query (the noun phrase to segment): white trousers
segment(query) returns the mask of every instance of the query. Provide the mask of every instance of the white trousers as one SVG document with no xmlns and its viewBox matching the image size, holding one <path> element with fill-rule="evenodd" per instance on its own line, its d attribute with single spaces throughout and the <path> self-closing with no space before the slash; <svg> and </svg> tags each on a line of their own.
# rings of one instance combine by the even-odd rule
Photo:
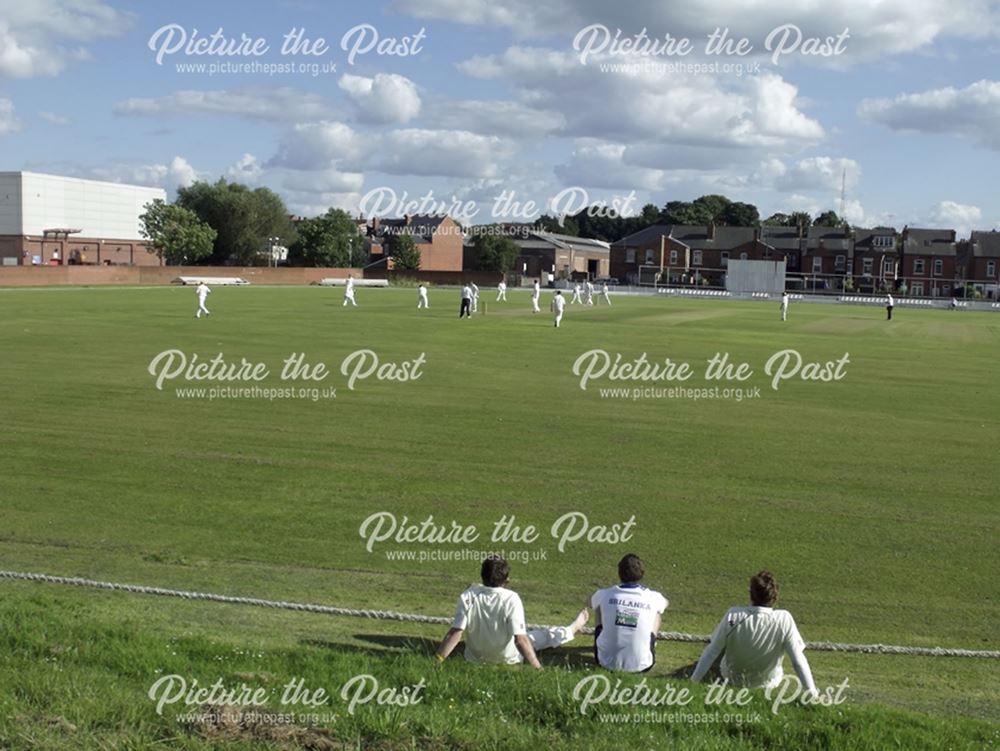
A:
<svg viewBox="0 0 1000 751">
<path fill-rule="evenodd" d="M 417 308 L 429 308 L 428 298 L 424 297 L 420 297 L 418 300 Z"/>
<path fill-rule="evenodd" d="M 555 327 L 560 327 L 561 321 L 563 317 L 563 311 L 558 311 L 555 315 Z"/>
<path fill-rule="evenodd" d="M 357 306 L 355 299 L 353 294 L 349 296 L 345 296 L 343 304 L 346 307 L 349 303 L 354 306 Z"/>
<path fill-rule="evenodd" d="M 538 295 L 532 294 L 532 312 L 536 313 L 540 311 L 539 303 L 539 299 Z"/>
<path fill-rule="evenodd" d="M 205 305 L 205 300 L 199 300 L 199 305 L 196 313 L 196 317 L 200 318 L 202 313 L 206 315 L 210 315 L 209 311 Z"/>
<path fill-rule="evenodd" d="M 543 629 L 535 629 L 528 631 L 527 635 L 535 651 L 539 651 L 560 646 L 572 640 L 575 637 L 568 627 L 554 627 Z"/>
<path fill-rule="evenodd" d="M 497 301 L 505 301 L 506 303 L 506 290 L 499 290 L 498 293 L 497 297 Z"/>
<path fill-rule="evenodd" d="M 782 305 L 781 307 L 780 305 L 781 315 L 781 320 L 784 321 L 787 319 L 787 306 Z"/>
<path fill-rule="evenodd" d="M 580 290 L 576 290 L 571 300 L 571 304 L 580 303 L 582 304 L 582 300 Z"/>
<path fill-rule="evenodd" d="M 610 307 L 612 303 L 608 294 L 603 294 L 603 298 Z"/>
</svg>

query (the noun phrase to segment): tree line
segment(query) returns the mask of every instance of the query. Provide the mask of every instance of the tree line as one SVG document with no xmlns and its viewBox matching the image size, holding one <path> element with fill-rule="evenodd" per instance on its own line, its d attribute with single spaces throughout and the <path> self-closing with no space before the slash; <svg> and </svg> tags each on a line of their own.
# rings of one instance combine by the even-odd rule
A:
<svg viewBox="0 0 1000 751">
<path fill-rule="evenodd" d="M 269 247 L 276 242 L 288 248 L 288 265 L 327 267 L 352 267 L 367 263 L 365 241 L 354 218 L 343 209 L 330 209 L 323 215 L 294 222 L 280 196 L 266 187 L 254 188 L 220 178 L 216 183 L 198 182 L 180 189 L 173 205 L 157 200 L 147 205 L 140 219 L 140 234 L 148 242 L 149 250 L 169 264 L 194 264 L 248 266 L 265 261 Z M 762 220 L 755 205 L 712 194 L 689 201 L 668 201 L 662 208 L 647 203 L 638 215 L 626 217 L 586 209 L 562 219 L 543 214 L 533 225 L 538 230 L 611 242 L 653 225 L 784 226 L 847 226 L 846 220 L 829 210 L 814 217 L 805 212 L 776 213 Z M 506 233 L 479 232 L 473 242 L 480 270 L 509 272 L 519 252 L 516 242 Z M 420 253 L 411 234 L 394 235 L 387 249 L 397 270 L 419 270 Z"/>
</svg>

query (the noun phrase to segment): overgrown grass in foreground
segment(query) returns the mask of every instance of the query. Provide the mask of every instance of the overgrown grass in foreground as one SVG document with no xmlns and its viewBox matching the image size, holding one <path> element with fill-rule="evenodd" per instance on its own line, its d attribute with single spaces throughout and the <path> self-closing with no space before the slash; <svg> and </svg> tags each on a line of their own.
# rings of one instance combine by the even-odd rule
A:
<svg viewBox="0 0 1000 751">
<path fill-rule="evenodd" d="M 986 748 L 999 742 L 998 725 L 970 719 L 949 719 L 848 703 L 837 707 L 782 706 L 775 715 L 761 693 L 744 708 L 704 706 L 705 689 L 677 679 L 647 678 L 659 689 L 670 685 L 694 689 L 694 701 L 686 708 L 657 707 L 591 708 L 584 716 L 572 695 L 576 682 L 595 671 L 564 667 L 558 654 L 548 654 L 548 669 L 540 674 L 527 669 L 479 667 L 454 658 L 439 668 L 420 639 L 396 652 L 314 644 L 294 649 L 262 649 L 233 638 L 210 639 L 199 636 L 166 636 L 128 621 L 114 623 L 96 618 L 72 604 L 44 594 L 0 605 L 0 650 L 6 656 L 0 665 L 0 744 L 16 748 L 308 748 L 609 749 L 617 748 L 772 749 L 850 748 L 855 749 Z M 188 722 L 182 717 L 202 705 L 167 704 L 161 716 L 147 694 L 154 680 L 173 673 L 207 686 L 219 679 L 229 688 L 245 684 L 269 692 L 269 706 L 256 710 L 297 715 L 293 724 Z M 425 683 L 420 702 L 403 707 L 366 703 L 350 709 L 340 690 L 358 675 L 373 675 L 381 689 Z M 308 689 L 325 688 L 332 697 L 318 707 L 279 704 L 284 686 L 296 678 Z M 650 717 L 650 712 L 694 715 L 698 721 Z M 298 715 L 308 711 L 322 720 L 311 728 Z M 625 676 L 624 685 L 636 686 L 643 677 Z"/>
</svg>

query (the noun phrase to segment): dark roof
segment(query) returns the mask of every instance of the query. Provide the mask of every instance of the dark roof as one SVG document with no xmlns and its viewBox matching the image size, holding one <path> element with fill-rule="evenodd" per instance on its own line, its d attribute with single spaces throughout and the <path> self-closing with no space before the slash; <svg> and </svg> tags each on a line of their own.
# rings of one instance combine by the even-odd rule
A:
<svg viewBox="0 0 1000 751">
<path fill-rule="evenodd" d="M 921 229 L 905 228 L 903 234 L 904 238 L 903 249 L 904 254 L 948 256 L 954 256 L 956 252 L 955 231 L 948 229 Z"/>
<path fill-rule="evenodd" d="M 799 250 L 802 246 L 802 239 L 799 235 L 799 227 L 773 226 L 765 225 L 761 227 L 761 242 L 777 250 Z"/>
<path fill-rule="evenodd" d="M 670 234 L 671 227 L 668 225 L 653 225 L 621 238 L 612 244 L 629 247 L 638 246 L 657 239 L 661 236 L 665 236 Z"/>
<path fill-rule="evenodd" d="M 733 226 L 715 226 L 713 239 L 709 237 L 709 227 L 702 225 L 654 225 L 622 238 L 612 244 L 621 247 L 636 247 L 657 241 L 661 237 L 669 237 L 693 249 L 704 250 L 723 250 L 737 247 L 754 240 L 756 228 Z"/>
<path fill-rule="evenodd" d="M 592 252 L 609 253 L 609 246 L 606 242 L 599 240 L 546 232 L 537 231 L 530 233 L 527 238 L 513 237 L 515 241 L 522 250 L 531 249 L 540 249 L 554 248 L 578 250 Z"/>
<path fill-rule="evenodd" d="M 985 257 L 996 258 L 1000 257 L 1000 232 L 994 230 L 992 231 L 972 231 L 970 240 L 973 256 L 978 257 Z"/>
<path fill-rule="evenodd" d="M 873 246 L 873 241 L 876 236 L 889 236 L 894 238 L 898 235 L 894 228 L 879 227 L 875 228 L 865 228 L 853 227 L 855 247 L 860 246 Z M 895 243 L 890 247 L 880 246 L 874 249 L 884 252 L 895 249 Z"/>
</svg>

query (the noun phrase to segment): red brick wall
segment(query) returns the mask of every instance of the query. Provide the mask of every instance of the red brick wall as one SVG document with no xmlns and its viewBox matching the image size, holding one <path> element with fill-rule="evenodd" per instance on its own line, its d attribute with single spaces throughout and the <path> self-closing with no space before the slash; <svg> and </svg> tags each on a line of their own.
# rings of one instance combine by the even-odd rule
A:
<svg viewBox="0 0 1000 751">
<path fill-rule="evenodd" d="M 294 285 L 314 283 L 324 278 L 344 278 L 352 272 L 358 279 L 364 275 L 360 269 L 327 268 L 207 267 L 199 266 L 195 267 L 99 266 L 64 266 L 33 266 L 0 267 L 0 286 L 104 285 L 150 285 L 169 284 L 179 276 L 240 276 L 254 284 Z"/>
</svg>

